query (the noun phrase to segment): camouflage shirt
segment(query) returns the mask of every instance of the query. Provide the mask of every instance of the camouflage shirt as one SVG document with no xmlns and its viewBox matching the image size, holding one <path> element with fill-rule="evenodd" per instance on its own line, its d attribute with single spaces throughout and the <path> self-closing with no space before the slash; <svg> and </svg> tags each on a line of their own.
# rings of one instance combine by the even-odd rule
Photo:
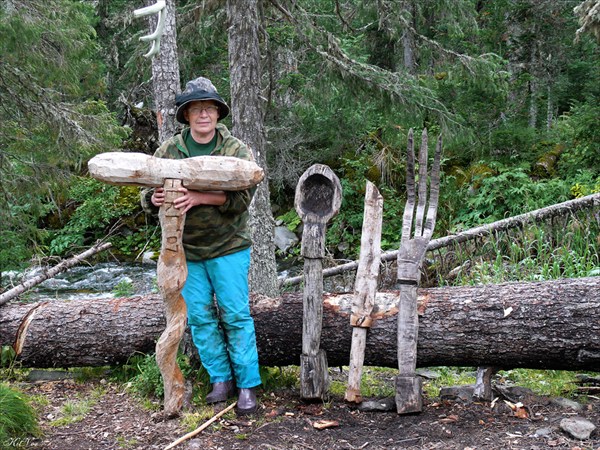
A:
<svg viewBox="0 0 600 450">
<path fill-rule="evenodd" d="M 193 261 L 209 259 L 233 253 L 250 247 L 251 242 L 247 227 L 248 215 L 248 208 L 256 188 L 246 190 L 226 192 L 227 199 L 222 206 L 203 205 L 195 206 L 187 212 L 183 235 L 183 243 L 187 259 Z M 216 147 L 210 155 L 215 156 L 230 156 L 253 161 L 252 151 L 243 143 L 232 135 L 224 124 L 218 123 L 216 127 L 217 137 Z M 163 143 L 153 156 L 162 158 L 179 159 L 190 157 L 184 137 L 190 131 L 187 127 L 182 133 L 176 135 Z M 150 199 L 154 189 L 147 189 L 142 192 L 142 204 L 146 210 L 156 213 L 158 209 L 152 205 Z"/>
</svg>

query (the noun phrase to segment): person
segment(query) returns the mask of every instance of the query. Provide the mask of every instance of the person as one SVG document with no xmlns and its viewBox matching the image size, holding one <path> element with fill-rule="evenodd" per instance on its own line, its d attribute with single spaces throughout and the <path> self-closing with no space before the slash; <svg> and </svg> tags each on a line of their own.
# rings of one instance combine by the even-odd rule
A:
<svg viewBox="0 0 600 450">
<path fill-rule="evenodd" d="M 183 238 L 188 274 L 182 292 L 187 308 L 187 317 L 193 341 L 198 350 L 201 362 L 209 374 L 212 390 L 206 397 L 206 403 L 222 402 L 235 395 L 236 386 L 238 390 L 237 414 L 251 414 L 257 409 L 256 387 L 261 384 L 254 322 L 250 314 L 248 279 L 251 240 L 247 229 L 248 209 L 256 188 L 240 191 L 193 191 L 183 187 L 179 189 L 183 195 L 174 201 L 174 206 L 186 215 Z M 229 114 L 230 109 L 210 80 L 201 76 L 187 83 L 184 91 L 176 97 L 176 119 L 186 126 L 182 132 L 165 141 L 155 153 L 155 157 L 179 159 L 207 155 L 221 155 L 253 160 L 252 152 L 245 144 L 231 134 L 225 125 L 219 122 Z M 142 197 L 158 209 L 165 201 L 164 188 L 156 188 Z"/>
</svg>

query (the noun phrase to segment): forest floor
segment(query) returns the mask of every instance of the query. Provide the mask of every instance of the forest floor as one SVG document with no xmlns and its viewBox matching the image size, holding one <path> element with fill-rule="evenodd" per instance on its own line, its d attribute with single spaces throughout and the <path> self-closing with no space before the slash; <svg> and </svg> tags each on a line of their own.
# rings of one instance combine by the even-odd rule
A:
<svg viewBox="0 0 600 450">
<path fill-rule="evenodd" d="M 427 399 L 420 414 L 399 415 L 393 410 L 378 412 L 366 412 L 350 406 L 339 397 L 326 402 L 308 403 L 301 401 L 296 390 L 287 389 L 275 391 L 259 391 L 260 408 L 254 415 L 238 417 L 231 411 L 194 437 L 178 445 L 177 449 L 409 449 L 540 449 L 600 450 L 600 397 L 590 395 L 579 411 L 558 404 L 551 399 L 528 394 L 518 399 L 524 405 L 515 411 L 501 398 L 492 406 L 488 403 L 465 403 L 459 400 Z M 4 443 L 3 450 L 21 444 L 23 448 L 51 450 L 116 449 L 162 449 L 206 421 L 208 417 L 199 421 L 196 426 L 186 429 L 184 418 L 163 420 L 160 413 L 145 407 L 120 384 L 98 380 L 80 383 L 70 379 L 14 383 L 32 398 L 38 410 L 43 434 L 41 438 Z M 560 429 L 561 419 L 583 417 L 597 427 L 588 440 L 577 440 Z M 88 408 L 80 412 L 79 421 L 60 421 L 66 410 L 76 416 L 78 403 L 86 400 Z"/>
</svg>

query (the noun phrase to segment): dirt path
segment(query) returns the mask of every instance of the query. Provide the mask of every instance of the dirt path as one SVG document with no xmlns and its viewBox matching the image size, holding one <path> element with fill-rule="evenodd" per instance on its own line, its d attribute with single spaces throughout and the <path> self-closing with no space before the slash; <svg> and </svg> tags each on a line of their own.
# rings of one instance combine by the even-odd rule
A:
<svg viewBox="0 0 600 450">
<path fill-rule="evenodd" d="M 486 404 L 440 401 L 428 403 L 421 414 L 399 416 L 394 412 L 362 412 L 349 407 L 339 398 L 325 404 L 306 404 L 300 401 L 296 391 L 261 392 L 259 413 L 250 418 L 239 418 L 230 413 L 197 436 L 176 447 L 180 449 L 401 449 L 571 449 L 600 450 L 600 399 L 594 398 L 579 411 L 559 406 L 544 398 L 530 397 L 525 404 L 526 417 L 520 418 L 500 399 L 493 410 Z M 19 384 L 20 388 L 35 398 L 39 409 L 44 438 L 26 442 L 25 448 L 50 450 L 117 449 L 162 449 L 186 433 L 181 419 L 162 421 L 157 413 L 145 408 L 117 385 L 101 382 L 76 383 L 72 380 Z M 598 427 L 589 440 L 581 441 L 570 437 L 558 427 L 562 419 L 576 416 L 586 418 Z M 67 401 L 73 406 L 83 402 L 90 406 L 80 421 L 59 426 L 49 424 L 54 421 L 60 421 Z M 328 426 L 320 431 L 318 425 Z"/>
</svg>

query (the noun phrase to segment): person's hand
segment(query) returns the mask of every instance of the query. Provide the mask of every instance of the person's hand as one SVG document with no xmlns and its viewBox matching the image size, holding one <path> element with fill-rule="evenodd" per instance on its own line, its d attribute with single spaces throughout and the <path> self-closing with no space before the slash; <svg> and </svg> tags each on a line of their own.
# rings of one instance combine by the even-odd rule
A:
<svg viewBox="0 0 600 450">
<path fill-rule="evenodd" d="M 182 215 L 186 213 L 194 206 L 203 205 L 208 205 L 219 206 L 224 204 L 226 200 L 226 194 L 222 191 L 200 191 L 190 190 L 184 187 L 182 187 L 177 190 L 184 194 L 173 201 L 174 208 L 180 209 Z"/>
<path fill-rule="evenodd" d="M 178 209 L 182 215 L 186 213 L 190 209 L 194 206 L 200 205 L 202 202 L 202 193 L 199 191 L 190 190 L 184 187 L 178 188 L 178 191 L 184 194 L 174 199 L 173 206 Z"/>
<path fill-rule="evenodd" d="M 164 203 L 165 199 L 165 193 L 164 188 L 161 187 L 157 187 L 151 197 L 151 201 L 153 205 L 157 207 L 161 207 Z"/>
</svg>

